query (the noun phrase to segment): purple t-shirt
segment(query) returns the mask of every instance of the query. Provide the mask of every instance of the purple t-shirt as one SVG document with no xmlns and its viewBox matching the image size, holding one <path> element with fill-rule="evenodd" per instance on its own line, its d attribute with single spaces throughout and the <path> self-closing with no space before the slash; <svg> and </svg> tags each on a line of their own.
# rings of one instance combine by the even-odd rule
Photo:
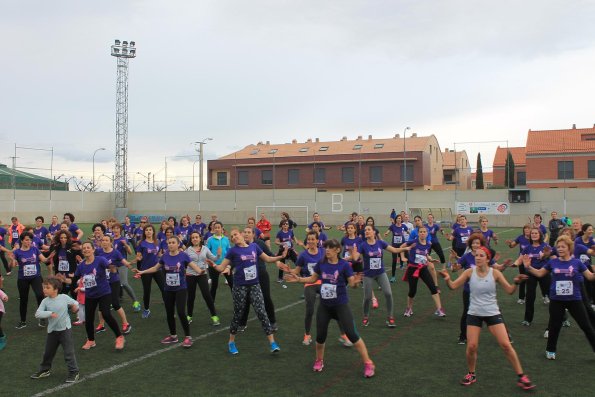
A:
<svg viewBox="0 0 595 397">
<path fill-rule="evenodd" d="M 314 267 L 319 263 L 325 258 L 325 250 L 319 248 L 317 254 L 313 255 L 307 250 L 300 253 L 296 262 L 296 266 L 300 266 L 300 277 L 310 277 L 314 272 Z"/>
<path fill-rule="evenodd" d="M 60 224 L 55 224 L 57 225 L 50 224 L 48 229 L 50 234 L 53 236 L 56 232 L 60 230 Z"/>
<path fill-rule="evenodd" d="M 376 240 L 374 244 L 370 245 L 365 239 L 358 248 L 358 252 L 363 255 L 363 268 L 365 277 L 375 277 L 384 273 L 385 271 L 383 263 L 383 250 L 387 248 L 388 244 L 382 240 Z"/>
<path fill-rule="evenodd" d="M 399 227 L 395 224 L 391 224 L 388 229 L 393 233 L 392 244 L 395 247 L 400 247 L 406 240 L 405 236 L 408 229 L 406 225 L 402 224 Z"/>
<path fill-rule="evenodd" d="M 195 223 L 191 225 L 192 229 L 192 231 L 196 231 L 197 232 L 202 236 L 207 225 L 204 223 L 198 223 L 200 224 Z"/>
<path fill-rule="evenodd" d="M 121 254 L 123 258 L 127 258 L 128 254 L 127 249 L 126 251 L 126 246 L 128 243 L 128 239 L 125 237 L 121 237 L 119 238 L 114 238 L 113 245 L 114 249 L 118 251 Z"/>
<path fill-rule="evenodd" d="M 192 230 L 192 226 L 191 225 L 185 226 L 179 225 L 175 230 L 175 235 L 180 236 L 182 241 L 187 241 Z"/>
<path fill-rule="evenodd" d="M 488 247 L 490 247 L 491 240 L 492 240 L 495 234 L 493 230 L 489 229 L 485 231 L 481 231 L 479 228 L 476 232 L 481 233 L 485 239 Z"/>
<path fill-rule="evenodd" d="M 123 224 L 123 228 L 124 234 L 127 238 L 132 239 L 134 235 L 134 233 L 136 226 L 133 222 L 129 225 Z"/>
<path fill-rule="evenodd" d="M 72 237 L 73 240 L 76 241 L 78 240 L 78 236 L 77 232 L 81 229 L 74 223 L 73 223 L 68 227 L 68 231 L 71 233 Z"/>
<path fill-rule="evenodd" d="M 581 283 L 583 279 L 582 273 L 588 269 L 580 260 L 574 258 L 567 261 L 563 261 L 557 258 L 548 261 L 543 267 L 550 272 L 552 278 L 549 295 L 551 300 L 570 301 L 582 300 L 581 289 Z"/>
<path fill-rule="evenodd" d="M 474 230 L 470 227 L 464 227 L 460 226 L 452 232 L 455 239 L 455 247 L 459 249 L 465 249 L 467 245 L 468 238 L 470 237 Z"/>
<path fill-rule="evenodd" d="M 431 244 L 427 240 L 426 244 L 422 244 L 419 239 L 414 241 L 415 247 L 410 250 L 408 255 L 409 257 L 409 263 L 420 265 L 427 265 L 427 257 L 430 253 L 431 249 Z M 408 243 L 409 246 L 413 243 Z M 461 228 L 457 229 L 458 230 Z"/>
<path fill-rule="evenodd" d="M 523 250 L 531 244 L 528 238 L 523 235 L 519 235 L 514 241 L 519 247 L 519 253 L 522 253 Z"/>
<path fill-rule="evenodd" d="M 521 255 L 528 255 L 531 259 L 531 266 L 536 269 L 540 269 L 544 266 L 548 259 L 539 259 L 543 254 L 545 248 L 549 247 L 549 245 L 545 243 L 542 243 L 537 246 L 530 245 L 525 248 L 521 251 Z M 551 251 L 551 246 L 550 249 Z"/>
<path fill-rule="evenodd" d="M 154 266 L 158 261 L 158 256 L 159 248 L 156 244 L 148 242 L 144 240 L 139 243 L 137 249 L 137 253 L 141 253 L 142 258 L 138 265 L 139 270 L 145 270 Z"/>
<path fill-rule="evenodd" d="M 169 291 L 177 291 L 187 289 L 186 277 L 185 276 L 188 264 L 192 262 L 189 256 L 184 252 L 180 252 L 177 254 L 172 256 L 169 252 L 165 252 L 159 261 L 165 273 L 165 281 L 164 290 Z"/>
<path fill-rule="evenodd" d="M 234 285 L 255 285 L 259 283 L 257 264 L 258 257 L 263 253 L 262 249 L 255 243 L 251 243 L 246 247 L 234 246 L 229 249 L 225 257 L 225 259 L 229 260 L 233 269 L 233 279 Z"/>
<path fill-rule="evenodd" d="M 79 264 L 75 273 L 75 276 L 79 276 L 83 281 L 83 285 L 85 289 L 85 294 L 86 298 L 96 299 L 111 293 L 111 289 L 106 274 L 109 269 L 108 261 L 104 257 L 96 256 L 93 262 L 89 263 L 84 260 Z"/>
<path fill-rule="evenodd" d="M 322 282 L 320 291 L 321 303 L 326 306 L 334 306 L 343 305 L 348 303 L 347 286 L 349 277 L 353 276 L 353 271 L 349 263 L 343 259 L 339 259 L 337 264 L 331 264 L 325 261 L 317 264 L 314 268 L 313 271 L 319 275 L 319 278 Z"/>
<path fill-rule="evenodd" d="M 117 267 L 117 268 L 123 266 L 122 261 L 123 257 L 120 252 L 115 249 L 108 253 L 102 249 L 98 249 L 96 252 L 96 256 L 102 257 L 106 259 L 109 265 L 113 265 Z M 106 272 L 106 277 L 110 283 L 120 282 L 119 272 L 111 273 L 109 269 Z"/>
<path fill-rule="evenodd" d="M 47 228 L 44 227 L 46 226 L 42 226 L 38 229 L 34 228 L 33 231 L 33 235 L 41 240 L 45 241 L 47 234 L 49 233 Z"/>
<path fill-rule="evenodd" d="M 437 235 L 437 232 L 441 229 L 440 225 L 434 223 L 430 226 L 429 224 L 424 224 L 428 231 L 428 234 L 433 237 L 432 241 L 434 241 L 434 237 L 438 236 Z M 436 238 L 435 241 L 438 241 L 438 238 Z"/>
<path fill-rule="evenodd" d="M 343 254 L 344 258 L 348 256 L 352 256 L 350 251 L 354 248 L 357 250 L 362 241 L 361 237 L 357 236 L 353 239 L 349 238 L 350 237 L 344 236 L 341 240 L 341 244 L 343 248 Z"/>
<path fill-rule="evenodd" d="M 41 271 L 40 267 L 39 260 L 40 251 L 36 247 L 32 246 L 27 250 L 25 251 L 19 248 L 13 252 L 14 258 L 18 264 L 18 279 L 23 279 L 30 280 L 41 276 Z"/>
<path fill-rule="evenodd" d="M 287 230 L 289 231 L 285 232 L 281 230 L 277 233 L 276 237 L 281 243 L 283 247 L 287 247 L 288 249 L 292 249 L 293 247 L 293 241 L 294 235 L 292 230 Z"/>
</svg>

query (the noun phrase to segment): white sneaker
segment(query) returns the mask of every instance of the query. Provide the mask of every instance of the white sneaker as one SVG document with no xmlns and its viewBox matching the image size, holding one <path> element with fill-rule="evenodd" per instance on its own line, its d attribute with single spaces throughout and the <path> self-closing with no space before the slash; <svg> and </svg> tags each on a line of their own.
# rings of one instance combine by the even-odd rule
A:
<svg viewBox="0 0 595 397">
<path fill-rule="evenodd" d="M 523 299 L 518 299 L 517 302 L 517 304 L 523 305 L 525 302 L 525 300 Z"/>
<path fill-rule="evenodd" d="M 550 302 L 550 300 L 548 296 L 544 296 L 543 299 L 543 303 L 545 304 L 549 304 Z"/>
<path fill-rule="evenodd" d="M 543 336 L 546 340 L 549 336 L 549 330 L 546 329 L 543 335 Z"/>
</svg>

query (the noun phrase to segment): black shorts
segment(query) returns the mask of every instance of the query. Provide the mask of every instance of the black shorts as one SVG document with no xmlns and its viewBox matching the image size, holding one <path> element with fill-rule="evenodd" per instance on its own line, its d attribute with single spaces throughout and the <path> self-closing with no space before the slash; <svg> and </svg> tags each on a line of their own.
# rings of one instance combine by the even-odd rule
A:
<svg viewBox="0 0 595 397">
<path fill-rule="evenodd" d="M 490 316 L 477 316 L 469 314 L 468 313 L 466 322 L 468 326 L 474 326 L 482 328 L 483 322 L 485 322 L 488 327 L 495 325 L 505 323 L 501 314 Z"/>
</svg>

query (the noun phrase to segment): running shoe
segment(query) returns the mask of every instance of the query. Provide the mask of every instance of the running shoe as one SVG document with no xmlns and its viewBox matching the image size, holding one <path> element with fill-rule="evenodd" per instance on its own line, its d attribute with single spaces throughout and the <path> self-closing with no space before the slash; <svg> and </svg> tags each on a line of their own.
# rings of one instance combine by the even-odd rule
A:
<svg viewBox="0 0 595 397">
<path fill-rule="evenodd" d="M 38 326 L 41 327 L 47 327 L 48 323 L 48 320 L 46 319 L 40 319 L 38 322 Z"/>
<path fill-rule="evenodd" d="M 193 344 L 192 338 L 190 336 L 186 336 L 184 339 L 184 341 L 182 343 L 182 347 L 186 348 L 190 348 Z"/>
<path fill-rule="evenodd" d="M 411 317 L 413 313 L 413 312 L 412 308 L 407 307 L 403 315 L 403 316 L 407 317 Z"/>
<path fill-rule="evenodd" d="M 229 353 L 233 355 L 237 355 L 239 352 L 236 346 L 235 342 L 229 342 L 228 345 L 228 349 Z"/>
<path fill-rule="evenodd" d="M 141 306 L 139 301 L 134 301 L 132 306 L 133 308 L 133 312 L 140 312 L 141 310 Z"/>
<path fill-rule="evenodd" d="M 308 346 L 312 343 L 312 339 L 310 335 L 306 334 L 305 334 L 303 338 L 302 344 L 306 346 Z"/>
<path fill-rule="evenodd" d="M 313 371 L 316 372 L 320 372 L 323 370 L 324 366 L 323 360 L 315 360 L 313 367 Z"/>
<path fill-rule="evenodd" d="M 192 322 L 192 316 L 187 316 L 187 320 L 190 325 Z"/>
<path fill-rule="evenodd" d="M 550 302 L 550 300 L 548 296 L 547 295 L 543 297 L 543 303 L 545 304 L 549 304 Z"/>
<path fill-rule="evenodd" d="M 220 324 L 220 318 L 216 315 L 215 315 L 211 317 L 213 327 L 214 326 L 219 326 Z"/>
<path fill-rule="evenodd" d="M 142 312 L 142 318 L 145 319 L 149 318 L 151 313 L 152 312 L 148 309 L 144 309 Z"/>
<path fill-rule="evenodd" d="M 393 328 L 397 326 L 396 325 L 394 317 L 390 316 L 392 317 L 388 317 L 388 320 L 387 318 L 386 323 L 389 328 Z"/>
<path fill-rule="evenodd" d="M 369 319 L 368 317 L 364 317 L 362 321 L 362 325 L 365 327 L 367 327 L 369 324 Z"/>
<path fill-rule="evenodd" d="M 95 330 L 95 333 L 101 333 L 106 331 L 106 330 L 105 326 L 100 324 L 100 325 L 97 326 Z"/>
<path fill-rule="evenodd" d="M 176 336 L 169 335 L 167 336 L 161 340 L 161 343 L 164 344 L 169 344 L 178 343 L 178 337 Z"/>
<path fill-rule="evenodd" d="M 0 351 L 4 349 L 6 345 L 7 341 L 7 338 L 5 334 L 4 336 L 0 337 Z"/>
<path fill-rule="evenodd" d="M 96 347 L 96 345 L 95 341 L 87 340 L 85 344 L 82 347 L 83 350 L 90 350 L 92 348 Z"/>
<path fill-rule="evenodd" d="M 459 336 L 458 343 L 460 345 L 465 345 L 467 342 L 466 338 L 460 337 Z"/>
<path fill-rule="evenodd" d="M 395 283 L 397 280 L 395 276 L 392 276 L 389 281 L 391 282 L 389 283 Z"/>
<path fill-rule="evenodd" d="M 468 373 L 460 382 L 461 385 L 468 386 L 476 382 L 476 378 L 475 374 Z"/>
<path fill-rule="evenodd" d="M 65 381 L 67 383 L 74 383 L 78 381 L 79 379 L 79 372 L 70 372 L 67 377 Z"/>
<path fill-rule="evenodd" d="M 563 320 L 562 326 L 565 327 L 570 327 L 571 324 L 569 320 L 565 320 L 564 322 Z"/>
<path fill-rule="evenodd" d="M 545 339 L 549 338 L 549 331 L 547 328 L 544 332 L 543 336 Z"/>
<path fill-rule="evenodd" d="M 79 320 L 77 321 L 72 323 L 73 326 L 79 326 L 84 325 L 85 322 L 81 320 Z"/>
<path fill-rule="evenodd" d="M 353 344 L 346 335 L 341 335 L 338 340 L 344 345 L 342 346 L 348 347 L 352 347 L 353 345 Z"/>
<path fill-rule="evenodd" d="M 277 280 L 277 284 L 278 283 L 282 284 L 284 280 L 282 278 L 278 278 Z"/>
<path fill-rule="evenodd" d="M 374 363 L 370 361 L 370 362 L 364 364 L 364 377 L 366 378 L 370 378 L 374 376 L 375 372 L 375 367 Z"/>
<path fill-rule="evenodd" d="M 531 323 L 525 320 L 524 319 L 521 323 L 522 326 L 527 326 L 527 327 L 531 325 Z"/>
<path fill-rule="evenodd" d="M 279 344 L 278 346 L 277 342 L 271 342 L 270 347 L 270 349 L 271 353 L 275 353 L 280 351 L 281 350 Z"/>
<path fill-rule="evenodd" d="M 128 335 L 131 331 L 132 330 L 132 326 L 128 323 L 127 324 L 123 324 L 122 328 L 122 332 L 124 335 Z"/>
<path fill-rule="evenodd" d="M 11 276 L 12 272 L 8 272 L 7 271 L 6 276 Z"/>
<path fill-rule="evenodd" d="M 121 350 L 124 348 L 125 340 L 124 336 L 122 335 L 121 335 L 115 339 L 115 349 L 117 350 Z"/>
<path fill-rule="evenodd" d="M 523 305 L 525 302 L 525 300 L 523 299 L 518 299 L 517 302 L 517 304 Z"/>
<path fill-rule="evenodd" d="M 524 375 L 518 378 L 517 384 L 521 389 L 526 390 L 530 390 L 535 388 L 535 386 L 531 381 L 527 375 Z"/>
<path fill-rule="evenodd" d="M 446 314 L 443 308 L 439 308 L 441 309 L 438 309 L 435 313 L 436 316 L 441 317 L 446 317 Z"/>
<path fill-rule="evenodd" d="M 44 370 L 46 371 L 41 370 L 35 373 L 30 376 L 31 379 L 38 379 L 46 377 L 48 377 L 51 375 L 51 371 L 49 370 Z"/>
<path fill-rule="evenodd" d="M 27 323 L 23 321 L 19 322 L 15 327 L 17 329 L 22 329 L 26 327 L 27 325 Z"/>
<path fill-rule="evenodd" d="M 546 351 L 546 359 L 551 360 L 555 360 L 556 358 L 556 353 L 554 352 L 550 352 Z"/>
<path fill-rule="evenodd" d="M 246 328 L 247 330 L 247 325 L 241 325 L 239 326 L 238 327 L 238 332 L 245 332 Z"/>
<path fill-rule="evenodd" d="M 378 301 L 376 297 L 373 297 L 372 300 L 372 308 L 374 309 L 376 309 L 380 306 L 379 305 Z"/>
</svg>

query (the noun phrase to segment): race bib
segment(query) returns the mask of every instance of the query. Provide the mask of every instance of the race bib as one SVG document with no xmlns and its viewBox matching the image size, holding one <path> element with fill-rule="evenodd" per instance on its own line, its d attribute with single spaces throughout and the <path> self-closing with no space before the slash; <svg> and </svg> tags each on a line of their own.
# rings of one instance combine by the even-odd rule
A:
<svg viewBox="0 0 595 397">
<path fill-rule="evenodd" d="M 376 270 L 381 269 L 382 265 L 382 258 L 370 258 L 370 269 L 372 270 Z"/>
<path fill-rule="evenodd" d="M 573 282 L 571 281 L 556 281 L 555 289 L 556 293 L 556 295 L 561 296 L 569 296 L 573 295 Z"/>
<path fill-rule="evenodd" d="M 58 271 L 61 272 L 68 272 L 69 270 L 69 262 L 65 260 L 60 260 L 58 263 Z"/>
<path fill-rule="evenodd" d="M 18 232 L 14 231 L 12 234 L 13 239 L 18 239 L 19 237 L 19 236 Z"/>
<path fill-rule="evenodd" d="M 88 275 L 84 275 L 83 280 L 84 287 L 85 289 L 89 288 L 93 288 L 97 286 L 97 284 L 96 279 L 94 274 L 86 274 Z"/>
<path fill-rule="evenodd" d="M 400 235 L 394 235 L 393 238 L 393 243 L 396 244 L 400 244 L 404 241 L 402 241 L 402 236 Z"/>
<path fill-rule="evenodd" d="M 320 293 L 321 299 L 336 299 L 337 297 L 337 285 L 329 284 L 322 284 L 321 287 Z"/>
<path fill-rule="evenodd" d="M 166 285 L 171 287 L 175 287 L 180 286 L 180 277 L 179 273 L 166 273 Z"/>
<path fill-rule="evenodd" d="M 37 274 L 37 268 L 35 264 L 28 264 L 23 266 L 23 274 L 25 277 L 29 277 L 36 276 Z"/>
<path fill-rule="evenodd" d="M 418 264 L 426 264 L 427 262 L 427 257 L 424 255 L 416 254 L 415 257 L 415 263 Z"/>
<path fill-rule="evenodd" d="M 588 255 L 582 254 L 581 254 L 579 258 L 579 259 L 583 264 L 587 264 L 589 262 L 590 258 Z"/>
<path fill-rule="evenodd" d="M 256 279 L 257 275 L 257 272 L 256 265 L 252 265 L 243 269 L 244 271 L 244 277 L 246 281 L 248 281 Z"/>
<path fill-rule="evenodd" d="M 461 236 L 461 241 L 462 243 L 466 243 L 468 241 L 469 237 L 470 236 Z"/>
<path fill-rule="evenodd" d="M 316 265 L 316 263 L 308 263 L 307 266 L 308 270 L 311 276 L 312 275 L 314 274 L 314 268 Z"/>
<path fill-rule="evenodd" d="M 292 247 L 292 242 L 290 241 L 284 241 L 283 244 L 283 246 L 289 249 Z"/>
<path fill-rule="evenodd" d="M 111 273 L 109 269 L 107 269 L 105 270 L 106 274 L 106 278 L 109 282 L 110 278 L 110 273 Z"/>
</svg>

